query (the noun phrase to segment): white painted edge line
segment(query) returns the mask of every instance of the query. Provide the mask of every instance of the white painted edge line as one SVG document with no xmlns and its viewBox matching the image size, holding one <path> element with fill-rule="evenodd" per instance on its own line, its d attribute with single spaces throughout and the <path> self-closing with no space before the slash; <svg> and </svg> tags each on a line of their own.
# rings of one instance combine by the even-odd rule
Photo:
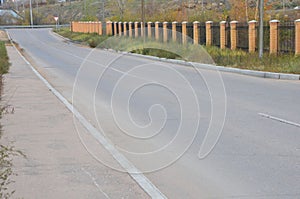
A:
<svg viewBox="0 0 300 199">
<path fill-rule="evenodd" d="M 105 148 L 114 158 L 127 172 L 145 192 L 152 198 L 162 199 L 167 198 L 149 179 L 145 176 L 121 153 L 98 131 L 93 125 L 89 123 L 87 119 L 71 104 L 62 95 L 35 69 L 25 57 L 21 54 L 12 41 L 10 36 L 7 32 L 7 34 L 11 43 L 15 49 L 22 58 L 35 74 L 47 87 L 51 91 L 67 108 L 76 118 L 90 133 L 94 138 L 102 144 Z"/>
<path fill-rule="evenodd" d="M 287 124 L 298 127 L 300 128 L 300 124 L 298 123 L 293 122 L 283 119 L 276 117 L 266 114 L 262 113 L 258 113 L 260 116 L 270 119 L 281 122 Z"/>
</svg>

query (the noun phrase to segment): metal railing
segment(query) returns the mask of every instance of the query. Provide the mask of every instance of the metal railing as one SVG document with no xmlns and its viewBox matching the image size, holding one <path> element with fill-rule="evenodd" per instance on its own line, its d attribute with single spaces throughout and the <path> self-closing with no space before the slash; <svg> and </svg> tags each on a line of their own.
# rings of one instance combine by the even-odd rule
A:
<svg viewBox="0 0 300 199">
<path fill-rule="evenodd" d="M 27 25 L 0 25 L 0 29 L 25 29 L 36 28 L 34 29 L 39 28 L 55 28 L 70 27 L 70 24 L 66 24 L 58 25 L 57 26 L 54 24 L 50 24 L 48 25 L 31 25 L 33 26 Z"/>
</svg>

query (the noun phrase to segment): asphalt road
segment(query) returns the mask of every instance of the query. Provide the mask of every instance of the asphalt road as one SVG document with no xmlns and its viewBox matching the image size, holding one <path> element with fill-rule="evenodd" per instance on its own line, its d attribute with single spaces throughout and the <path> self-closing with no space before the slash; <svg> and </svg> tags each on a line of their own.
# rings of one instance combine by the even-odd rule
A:
<svg viewBox="0 0 300 199">
<path fill-rule="evenodd" d="M 28 58 L 38 71 L 96 127 L 114 144 L 116 148 L 132 162 L 162 193 L 171 198 L 300 198 L 300 82 L 266 79 L 207 70 L 159 62 L 131 55 L 102 50 L 95 50 L 70 43 L 56 36 L 49 29 L 23 30 L 8 30 L 10 35 L 25 51 Z M 83 139 L 83 143 L 94 157 L 98 159 L 99 163 L 117 169 L 112 162 L 97 155 L 97 146 L 89 147 L 89 143 Z"/>
</svg>

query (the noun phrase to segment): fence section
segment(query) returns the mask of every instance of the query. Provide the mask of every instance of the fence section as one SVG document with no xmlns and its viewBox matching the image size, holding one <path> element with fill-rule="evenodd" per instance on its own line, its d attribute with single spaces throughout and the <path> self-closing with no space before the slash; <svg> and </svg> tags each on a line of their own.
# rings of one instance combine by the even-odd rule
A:
<svg viewBox="0 0 300 199">
<path fill-rule="evenodd" d="M 71 29 L 73 32 L 94 33 L 112 35 L 122 35 L 132 37 L 137 37 L 144 36 L 147 38 L 155 39 L 160 42 L 168 42 L 175 41 L 181 44 L 184 43 L 193 41 L 193 43 L 203 45 L 209 45 L 232 49 L 239 49 L 246 50 L 250 52 L 257 50 L 259 34 L 257 27 L 257 22 L 253 21 L 249 22 L 255 25 L 250 26 L 248 24 L 235 21 L 229 22 L 222 21 L 222 28 L 220 27 L 220 23 L 208 21 L 210 22 L 199 22 L 191 23 L 185 22 L 181 23 L 175 22 L 154 22 L 156 23 L 149 22 L 145 24 L 138 22 L 108 22 L 104 23 L 98 22 L 72 22 Z M 263 45 L 264 51 L 272 53 L 293 53 L 300 54 L 300 20 L 296 20 L 295 22 L 280 22 L 276 20 L 273 20 L 264 24 L 264 41 Z M 249 43 L 252 46 L 249 48 Z"/>
</svg>

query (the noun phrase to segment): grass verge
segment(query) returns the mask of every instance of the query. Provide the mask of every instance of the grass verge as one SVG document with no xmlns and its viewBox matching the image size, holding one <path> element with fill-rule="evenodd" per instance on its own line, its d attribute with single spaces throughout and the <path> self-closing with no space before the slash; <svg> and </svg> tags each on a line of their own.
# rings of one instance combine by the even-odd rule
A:
<svg viewBox="0 0 300 199">
<path fill-rule="evenodd" d="M 296 56 L 293 54 L 286 54 L 270 55 L 269 53 L 265 53 L 262 59 L 259 58 L 257 53 L 249 53 L 242 50 L 237 50 L 233 51 L 229 49 L 222 49 L 213 46 L 209 47 L 200 46 L 196 46 L 190 43 L 184 46 L 177 43 L 161 43 L 154 41 L 147 41 L 147 47 L 144 46 L 145 42 L 140 39 L 134 39 L 126 38 L 118 39 L 121 37 L 113 37 L 107 42 L 107 36 L 100 36 L 96 34 L 76 33 L 71 32 L 69 29 L 61 29 L 55 32 L 76 42 L 89 45 L 90 47 L 113 48 L 111 49 L 126 51 L 146 55 L 161 57 L 171 59 L 180 59 L 209 64 L 215 63 L 216 65 L 252 70 L 264 71 L 282 73 L 300 74 L 300 56 Z M 140 49 L 135 47 L 140 46 Z"/>
<path fill-rule="evenodd" d="M 108 36 L 101 36 L 96 33 L 78 33 L 72 32 L 67 28 L 60 28 L 62 29 L 54 30 L 53 31 L 64 37 L 68 38 L 73 41 L 79 43 L 86 45 L 88 45 L 93 48 L 97 47 L 99 44 L 108 38 Z"/>
</svg>

